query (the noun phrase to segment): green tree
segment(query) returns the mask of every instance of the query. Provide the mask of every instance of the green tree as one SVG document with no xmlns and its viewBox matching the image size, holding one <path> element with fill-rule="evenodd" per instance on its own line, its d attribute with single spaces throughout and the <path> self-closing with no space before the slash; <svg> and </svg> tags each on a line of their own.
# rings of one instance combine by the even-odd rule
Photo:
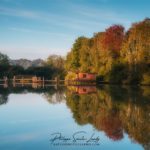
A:
<svg viewBox="0 0 150 150">
<path fill-rule="evenodd" d="M 81 55 L 80 56 L 81 49 L 86 38 L 84 37 L 78 37 L 80 38 L 76 39 L 75 43 L 74 43 L 70 53 L 68 53 L 66 63 L 66 67 L 67 71 L 78 71 L 81 65 L 80 63 L 80 59 Z"/>
<path fill-rule="evenodd" d="M 8 66 L 9 64 L 9 59 L 7 55 L 3 54 L 0 52 L 0 65 L 4 66 Z"/>
<path fill-rule="evenodd" d="M 58 55 L 50 55 L 45 62 L 46 64 L 47 65 L 51 67 L 60 69 L 64 69 L 64 58 Z"/>
<path fill-rule="evenodd" d="M 62 56 L 56 55 L 50 55 L 45 62 L 46 67 L 52 68 L 50 69 L 53 70 L 52 76 L 54 77 L 59 76 L 60 78 L 64 78 L 66 73 L 64 66 L 65 62 L 65 60 Z"/>
</svg>

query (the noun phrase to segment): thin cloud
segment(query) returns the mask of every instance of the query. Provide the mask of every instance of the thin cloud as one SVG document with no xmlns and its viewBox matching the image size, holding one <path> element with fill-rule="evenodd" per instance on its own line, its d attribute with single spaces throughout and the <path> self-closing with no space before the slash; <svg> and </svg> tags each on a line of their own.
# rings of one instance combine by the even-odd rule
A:
<svg viewBox="0 0 150 150">
<path fill-rule="evenodd" d="M 23 17 L 32 19 L 36 19 L 39 18 L 39 14 L 37 12 L 26 10 L 18 9 L 14 9 L 10 8 L 0 7 L 0 14 L 3 15 L 14 16 L 19 17 Z"/>
<path fill-rule="evenodd" d="M 70 36 L 70 35 L 62 33 L 58 32 L 60 33 L 53 32 L 43 31 L 39 31 L 25 28 L 15 27 L 11 27 L 7 29 L 10 29 L 8 30 L 19 32 L 29 33 L 33 33 L 36 34 L 34 33 L 39 34 L 46 34 L 55 36 L 59 36 L 66 37 Z"/>
<path fill-rule="evenodd" d="M 120 16 L 119 13 L 118 13 L 115 11 L 108 9 L 110 10 L 106 9 L 100 9 L 94 8 L 94 9 L 90 7 L 90 8 L 85 6 L 77 5 L 72 6 L 75 7 L 73 8 L 78 10 L 77 14 L 78 13 L 80 16 L 81 14 L 84 19 L 84 17 L 87 18 L 89 21 L 90 19 L 92 23 L 93 20 L 97 21 L 96 20 L 98 21 L 99 20 L 107 22 L 109 21 L 109 22 L 111 21 L 124 24 L 130 23 L 129 19 L 128 18 L 124 16 Z"/>
<path fill-rule="evenodd" d="M 0 14 L 3 15 L 13 16 L 18 17 L 22 17 L 28 19 L 30 19 L 38 21 L 43 21 L 49 24 L 50 25 L 54 25 L 66 28 L 74 29 L 79 30 L 85 30 L 90 26 L 104 26 L 105 24 L 101 22 L 95 21 L 88 22 L 90 21 L 85 19 L 80 18 L 76 18 L 68 17 L 60 15 L 52 14 L 43 12 L 39 12 L 27 10 L 14 9 L 6 8 L 0 8 Z M 30 32 L 27 30 L 23 30 L 21 31 Z"/>
<path fill-rule="evenodd" d="M 39 21 L 41 21 L 49 24 L 50 26 L 55 25 L 59 27 L 70 28 L 70 29 L 81 30 L 85 30 L 92 26 L 95 27 L 102 27 L 107 26 L 108 22 L 107 24 L 108 21 L 113 21 L 119 23 L 125 24 L 129 24 L 129 21 L 119 16 L 115 12 L 106 10 L 98 10 L 90 8 L 83 6 L 74 5 L 72 10 L 71 3 L 70 5 L 71 9 L 67 11 L 70 11 L 70 13 L 76 13 L 75 17 L 63 16 L 60 14 L 47 13 L 38 11 L 34 11 L 18 9 L 6 8 L 1 7 L 0 10 L 0 14 L 3 15 L 13 16 L 18 17 L 22 17 L 28 19 Z M 75 12 L 74 12 L 75 10 L 79 10 Z"/>
</svg>

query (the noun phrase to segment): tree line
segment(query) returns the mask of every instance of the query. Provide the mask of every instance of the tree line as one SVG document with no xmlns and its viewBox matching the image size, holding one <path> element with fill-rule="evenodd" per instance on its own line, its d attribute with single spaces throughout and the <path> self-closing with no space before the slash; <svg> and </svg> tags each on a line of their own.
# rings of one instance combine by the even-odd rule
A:
<svg viewBox="0 0 150 150">
<path fill-rule="evenodd" d="M 65 60 L 62 56 L 55 55 L 49 56 L 45 61 L 44 66 L 40 67 L 30 67 L 26 69 L 20 66 L 13 66 L 9 64 L 9 56 L 0 53 L 0 78 L 4 77 L 2 76 L 13 77 L 14 75 L 23 74 L 32 75 L 43 76 L 48 79 L 55 78 L 53 77 L 58 76 L 61 78 L 75 78 L 75 72 L 83 72 L 96 73 L 98 81 L 109 82 L 107 83 L 132 84 L 141 84 L 150 85 L 150 19 L 146 18 L 145 20 L 135 23 L 126 31 L 122 25 L 113 25 L 107 28 L 104 32 L 100 32 L 96 33 L 90 38 L 84 37 L 82 36 L 76 39 L 72 47 L 71 51 L 67 55 Z"/>
<path fill-rule="evenodd" d="M 64 78 L 65 74 L 64 65 L 64 58 L 60 56 L 56 55 L 52 55 L 47 58 L 44 62 L 43 66 L 36 66 L 38 67 L 33 66 L 26 69 L 25 70 L 22 66 L 16 65 L 12 65 L 9 63 L 9 59 L 10 59 L 7 55 L 0 53 L 0 78 L 3 78 L 5 76 L 9 78 L 13 78 L 13 76 L 18 75 L 31 75 L 35 76 L 44 77 L 46 79 L 52 79 L 57 76 L 61 77 L 59 78 Z"/>
<path fill-rule="evenodd" d="M 107 82 L 112 83 L 137 84 L 150 84 L 150 19 L 146 18 L 145 20 L 135 23 L 126 31 L 122 25 L 113 25 L 108 28 L 103 32 L 95 33 L 93 37 L 91 38 L 84 37 L 82 36 L 76 39 L 73 45 L 71 51 L 67 55 L 65 64 L 65 68 L 67 72 L 71 72 L 73 73 L 66 76 L 72 78 L 74 72 L 84 72 L 97 73 L 98 77 L 98 80 Z"/>
</svg>

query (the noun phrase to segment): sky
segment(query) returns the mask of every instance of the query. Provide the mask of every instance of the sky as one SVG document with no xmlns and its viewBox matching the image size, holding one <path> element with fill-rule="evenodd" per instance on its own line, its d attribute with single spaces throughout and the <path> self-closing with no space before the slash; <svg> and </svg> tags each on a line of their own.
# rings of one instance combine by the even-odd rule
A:
<svg viewBox="0 0 150 150">
<path fill-rule="evenodd" d="M 50 55 L 55 54 L 65 56 L 70 50 L 76 38 L 80 36 L 92 37 L 94 33 L 103 31 L 110 26 L 114 24 L 120 24 L 124 26 L 126 30 L 132 25 L 132 23 L 140 21 L 150 16 L 150 0 L 0 0 L 0 52 L 7 54 L 11 59 L 20 59 L 18 58 L 35 59 L 39 58 L 46 59 Z"/>
</svg>

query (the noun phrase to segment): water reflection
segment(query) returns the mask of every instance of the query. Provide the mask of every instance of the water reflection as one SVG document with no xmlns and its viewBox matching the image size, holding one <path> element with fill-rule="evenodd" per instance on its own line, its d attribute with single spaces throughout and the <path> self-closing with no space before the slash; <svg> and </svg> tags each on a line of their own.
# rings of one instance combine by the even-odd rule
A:
<svg viewBox="0 0 150 150">
<path fill-rule="evenodd" d="M 150 87 L 144 87 L 141 88 L 137 87 L 121 87 L 115 86 L 109 87 L 111 86 L 104 86 L 106 87 L 101 87 L 97 90 L 96 94 L 79 95 L 75 95 L 70 92 L 66 91 L 66 98 L 67 104 L 73 113 L 73 116 L 77 123 L 81 125 L 87 124 L 89 123 L 93 125 L 96 129 L 100 131 L 104 131 L 107 136 L 114 141 L 122 139 L 124 134 L 122 133 L 126 132 L 132 140 L 141 144 L 145 147 L 149 145 L 150 141 L 150 125 L 149 127 L 150 121 Z"/>
<path fill-rule="evenodd" d="M 65 101 L 67 106 L 72 111 L 73 117 L 77 124 L 82 125 L 91 124 L 95 129 L 99 131 L 103 131 L 111 140 L 115 141 L 119 141 L 124 138 L 124 134 L 127 133 L 129 137 L 133 141 L 138 143 L 142 145 L 146 149 L 150 149 L 150 87 L 132 87 L 124 86 L 126 87 L 112 86 L 102 86 L 97 88 L 93 86 L 89 87 L 90 86 L 80 86 L 76 87 L 70 87 L 66 88 L 62 87 L 57 88 L 53 87 L 36 88 L 34 89 L 31 87 L 21 87 L 9 88 L 11 87 L 6 88 L 0 87 L 0 105 L 8 103 L 8 98 L 9 94 L 14 93 L 37 93 L 42 94 L 45 99 L 51 104 L 56 104 Z"/>
<path fill-rule="evenodd" d="M 96 86 L 69 86 L 68 89 L 71 93 L 76 94 L 80 94 L 78 95 L 85 94 L 89 94 L 96 93 L 97 89 Z"/>
<path fill-rule="evenodd" d="M 53 86 L 49 86 L 42 88 L 44 87 L 38 86 L 38 88 L 34 88 L 33 86 L 23 85 L 25 86 L 17 86 L 13 87 L 9 86 L 6 88 L 5 88 L 2 86 L 0 86 L 0 105 L 2 104 L 6 104 L 8 101 L 8 96 L 11 94 L 18 94 L 33 93 L 42 94 L 43 96 L 48 102 L 53 103 L 59 103 L 63 101 L 65 96 L 64 95 L 66 88 L 64 87 L 58 87 L 60 88 Z"/>
</svg>

